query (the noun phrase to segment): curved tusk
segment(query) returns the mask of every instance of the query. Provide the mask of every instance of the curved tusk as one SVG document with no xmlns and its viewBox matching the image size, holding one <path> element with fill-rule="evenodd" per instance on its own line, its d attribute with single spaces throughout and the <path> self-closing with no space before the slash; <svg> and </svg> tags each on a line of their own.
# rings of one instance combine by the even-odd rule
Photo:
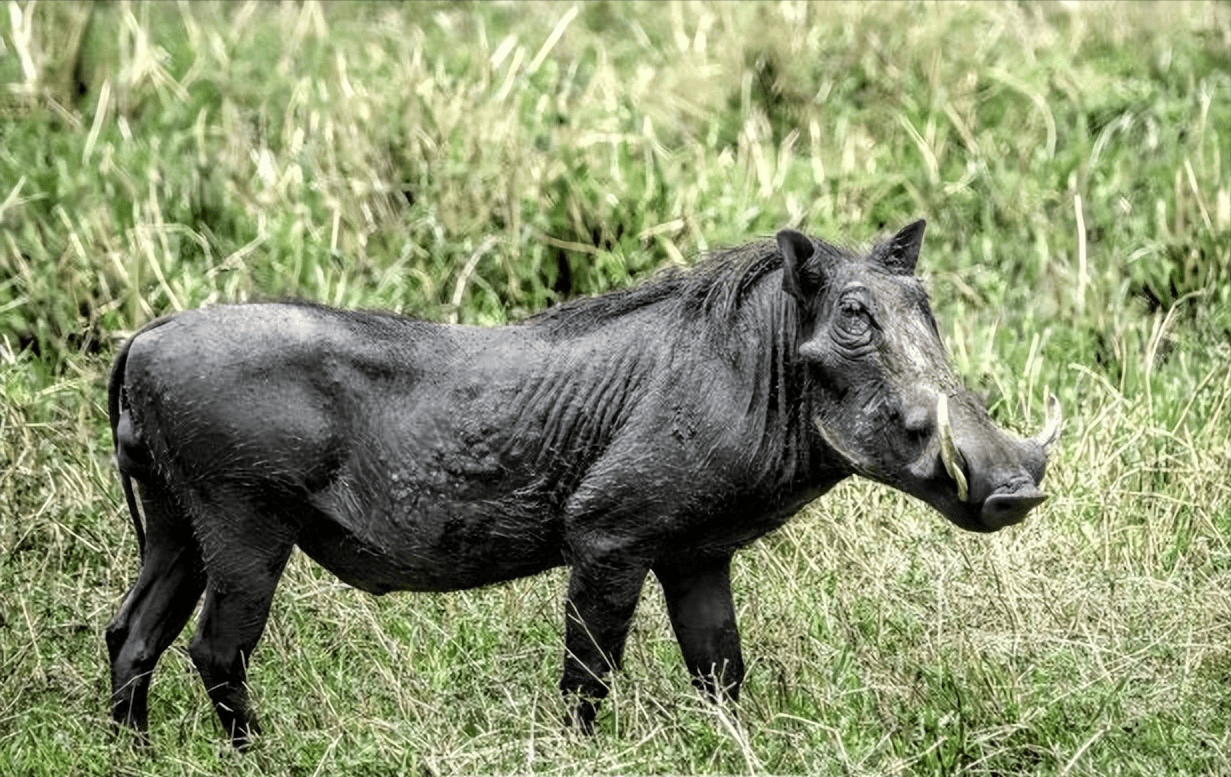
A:
<svg viewBox="0 0 1231 777">
<path fill-rule="evenodd" d="M 964 471 L 965 463 L 961 453 L 954 442 L 951 423 L 949 416 L 947 396 L 941 392 L 938 401 L 936 415 L 942 463 L 950 477 L 955 481 L 960 502 L 966 502 L 968 497 L 968 485 Z"/>
<path fill-rule="evenodd" d="M 1057 397 L 1049 392 L 1046 404 L 1046 419 L 1044 429 L 1032 440 L 1045 451 L 1058 438 L 1063 418 L 1061 407 Z"/>
</svg>

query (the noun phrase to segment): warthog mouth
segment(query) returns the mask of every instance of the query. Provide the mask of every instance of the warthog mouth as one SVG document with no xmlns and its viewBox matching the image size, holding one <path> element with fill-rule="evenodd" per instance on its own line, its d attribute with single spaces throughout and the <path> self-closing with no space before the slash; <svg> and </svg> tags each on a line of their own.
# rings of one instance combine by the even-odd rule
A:
<svg viewBox="0 0 1231 777">
<path fill-rule="evenodd" d="M 1031 510 L 1047 499 L 1033 478 L 1023 476 L 996 485 L 995 489 L 978 504 L 971 501 L 971 487 L 966 459 L 955 440 L 947 395 L 940 393 L 937 400 L 936 415 L 936 435 L 941 466 L 956 491 L 956 506 L 952 497 L 942 498 L 925 488 L 909 490 L 937 506 L 936 500 L 948 506 L 940 511 L 962 527 L 977 531 L 992 531 L 1021 522 Z M 901 480 L 839 442 L 821 416 L 815 416 L 813 422 L 826 444 L 858 474 L 896 486 Z M 1049 447 L 1058 439 L 1063 419 L 1060 403 L 1050 392 L 1046 404 L 1046 422 L 1039 434 L 1021 443 L 1046 459 Z"/>
</svg>

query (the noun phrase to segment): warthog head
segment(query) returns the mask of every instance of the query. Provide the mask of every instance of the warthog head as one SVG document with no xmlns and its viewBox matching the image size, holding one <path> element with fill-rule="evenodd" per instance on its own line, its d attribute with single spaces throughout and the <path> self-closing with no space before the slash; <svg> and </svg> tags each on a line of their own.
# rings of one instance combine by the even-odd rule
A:
<svg viewBox="0 0 1231 777">
<path fill-rule="evenodd" d="M 905 228 L 862 259 L 788 229 L 776 237 L 784 260 L 784 289 L 797 300 L 800 327 L 798 353 L 803 364 L 810 410 L 821 444 L 846 462 L 853 471 L 921 498 L 963 529 L 990 532 L 1021 521 L 1031 509 L 1047 499 L 1039 487 L 1045 473 L 1048 447 L 1058 436 L 1061 415 L 1057 400 L 1048 397 L 1048 419 L 1044 430 L 1031 440 L 1011 437 L 994 424 L 981 404 L 965 391 L 951 371 L 925 292 L 914 274 L 925 224 L 922 220 Z"/>
</svg>

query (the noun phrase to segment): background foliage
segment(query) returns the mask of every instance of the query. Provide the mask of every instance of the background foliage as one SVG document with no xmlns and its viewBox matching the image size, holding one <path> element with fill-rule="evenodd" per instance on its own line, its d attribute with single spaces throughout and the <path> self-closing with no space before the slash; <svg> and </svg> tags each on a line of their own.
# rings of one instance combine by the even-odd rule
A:
<svg viewBox="0 0 1231 777">
<path fill-rule="evenodd" d="M 0 709 L 0 774 L 613 772 L 907 774 L 1231 774 L 1231 78 L 1231 14 L 1226 3 L 252 3 L 7 3 L 0 24 Z M 849 482 L 737 559 L 735 583 L 750 672 L 740 717 L 703 705 L 689 687 L 656 591 L 649 585 L 600 736 L 585 740 L 559 728 L 562 573 L 462 594 L 363 597 L 296 556 L 251 675 L 269 734 L 249 757 L 228 753 L 182 647 L 165 656 L 152 695 L 154 754 L 137 754 L 113 743 L 106 726 L 107 671 L 101 633 L 137 569 L 136 550 L 109 459 L 103 391 L 110 358 L 124 337 L 151 317 L 208 303 L 289 296 L 485 325 L 514 320 L 560 300 L 633 284 L 659 268 L 794 226 L 843 242 L 866 243 L 922 215 L 929 220 L 922 269 L 956 367 L 1002 423 L 1021 430 L 1039 421 L 1045 385 L 1057 392 L 1070 418 L 1047 484 L 1054 497 L 1029 523 L 987 538 L 962 535 L 917 503 L 868 483 Z"/>
</svg>

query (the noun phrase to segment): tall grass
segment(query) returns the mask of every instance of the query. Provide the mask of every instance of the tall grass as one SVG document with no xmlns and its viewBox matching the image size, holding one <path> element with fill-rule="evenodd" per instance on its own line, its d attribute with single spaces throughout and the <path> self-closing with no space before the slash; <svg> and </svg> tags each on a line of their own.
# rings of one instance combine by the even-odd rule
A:
<svg viewBox="0 0 1231 777">
<path fill-rule="evenodd" d="M 1231 16 L 1226 3 L 413 3 L 7 3 L 0 24 L 0 718 L 0 774 L 724 773 L 1165 775 L 1231 773 Z M 113 474 L 103 398 L 107 364 L 121 339 L 154 315 L 209 303 L 289 296 L 468 323 L 503 324 L 566 298 L 627 286 L 664 267 L 792 225 L 839 241 L 866 242 L 922 215 L 930 221 L 921 267 L 956 368 L 1010 429 L 1034 428 L 1047 387 L 1059 394 L 1069 418 L 1046 484 L 1053 497 L 1027 524 L 990 536 L 962 535 L 921 505 L 869 482 L 850 481 L 739 556 L 733 573 L 749 674 L 740 714 L 706 705 L 689 687 L 657 590 L 647 585 L 622 671 L 592 739 L 562 730 L 555 684 L 561 658 L 563 572 L 461 594 L 365 597 L 295 556 L 249 678 L 268 733 L 245 758 L 228 752 L 181 643 L 164 657 L 152 689 L 153 754 L 132 753 L 109 737 L 103 629 L 137 570 L 136 549 Z"/>
</svg>

